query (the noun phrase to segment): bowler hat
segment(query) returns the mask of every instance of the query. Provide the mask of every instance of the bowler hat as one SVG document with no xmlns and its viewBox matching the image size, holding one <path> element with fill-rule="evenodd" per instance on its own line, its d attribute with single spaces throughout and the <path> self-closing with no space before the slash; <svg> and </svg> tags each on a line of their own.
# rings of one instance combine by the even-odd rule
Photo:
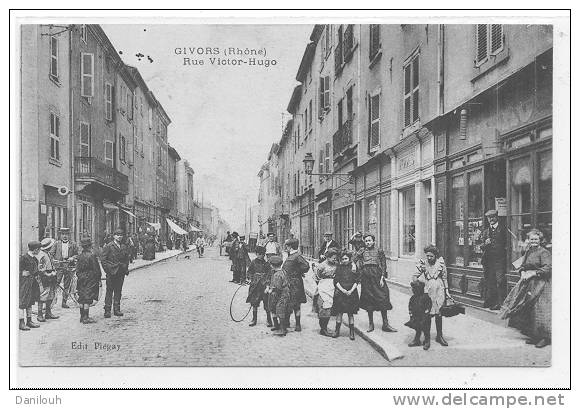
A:
<svg viewBox="0 0 580 409">
<path fill-rule="evenodd" d="M 55 241 L 54 239 L 50 238 L 44 238 L 41 242 L 41 250 L 46 251 L 44 250 L 48 250 L 54 245 Z"/>
<path fill-rule="evenodd" d="M 62 233 L 68 233 L 66 234 L 70 233 L 70 228 L 66 227 L 61 227 L 60 229 L 59 227 L 59 232 Z"/>
</svg>

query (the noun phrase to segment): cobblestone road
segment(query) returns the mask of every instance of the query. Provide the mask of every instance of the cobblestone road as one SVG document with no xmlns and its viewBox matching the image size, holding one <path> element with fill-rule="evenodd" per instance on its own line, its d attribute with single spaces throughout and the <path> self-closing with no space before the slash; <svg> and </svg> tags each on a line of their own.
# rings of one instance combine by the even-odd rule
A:
<svg viewBox="0 0 580 409">
<path fill-rule="evenodd" d="M 63 310 L 58 306 L 55 311 L 61 319 L 41 324 L 39 329 L 19 333 L 19 363 L 24 366 L 278 366 L 385 366 L 390 364 L 363 340 L 350 341 L 344 328 L 342 337 L 336 340 L 318 335 L 318 324 L 309 304 L 303 306 L 303 330 L 300 334 L 291 332 L 284 338 L 275 337 L 265 325 L 265 313 L 260 310 L 258 327 L 248 328 L 249 318 L 241 323 L 234 323 L 229 317 L 229 302 L 237 286 L 227 281 L 231 278 L 228 259 L 217 256 L 217 249 L 209 249 L 204 258 L 172 259 L 130 273 L 125 281 L 122 304 L 125 316 L 103 319 L 103 301 L 91 309 L 91 316 L 99 322 L 91 325 L 80 325 L 78 309 Z M 73 342 L 77 347 L 86 345 L 86 349 L 73 349 Z"/>
</svg>

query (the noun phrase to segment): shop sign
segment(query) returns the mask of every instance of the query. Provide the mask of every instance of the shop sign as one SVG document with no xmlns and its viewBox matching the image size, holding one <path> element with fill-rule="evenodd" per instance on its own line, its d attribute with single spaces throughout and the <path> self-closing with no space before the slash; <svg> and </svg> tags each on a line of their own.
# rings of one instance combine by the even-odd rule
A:
<svg viewBox="0 0 580 409">
<path fill-rule="evenodd" d="M 498 212 L 498 216 L 502 217 L 506 217 L 507 215 L 507 201 L 505 197 L 496 197 L 495 200 L 495 208 Z"/>
</svg>

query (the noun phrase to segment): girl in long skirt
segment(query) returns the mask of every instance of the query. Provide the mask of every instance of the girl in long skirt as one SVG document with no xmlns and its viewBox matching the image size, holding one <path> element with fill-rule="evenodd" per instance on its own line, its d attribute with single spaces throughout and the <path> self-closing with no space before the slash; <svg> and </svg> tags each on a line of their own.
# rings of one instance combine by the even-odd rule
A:
<svg viewBox="0 0 580 409">
<path fill-rule="evenodd" d="M 335 276 L 333 281 L 335 288 L 332 310 L 332 315 L 336 315 L 336 327 L 333 337 L 338 338 L 340 334 L 340 329 L 342 321 L 343 313 L 347 313 L 349 322 L 349 339 L 355 340 L 354 329 L 354 314 L 358 313 L 359 303 L 359 298 L 357 286 L 360 278 L 356 271 L 356 268 L 352 261 L 353 256 L 351 252 L 346 251 L 341 254 L 340 265 L 336 268 Z"/>
<path fill-rule="evenodd" d="M 383 250 L 375 248 L 375 236 L 367 233 L 364 237 L 366 247 L 360 256 L 358 261 L 361 272 L 361 288 L 360 307 L 368 312 L 369 326 L 367 332 L 374 332 L 374 326 L 373 317 L 374 311 L 380 311 L 382 316 L 383 323 L 382 330 L 386 332 L 396 332 L 398 331 L 389 325 L 387 312 L 392 309 L 389 290 L 386 281 L 387 276 L 386 265 L 386 257 Z"/>
<path fill-rule="evenodd" d="M 76 269 L 78 300 L 80 311 L 80 323 L 87 324 L 95 323 L 96 321 L 89 317 L 89 309 L 92 303 L 99 299 L 99 288 L 101 284 L 101 270 L 97 259 L 92 250 L 92 243 L 90 238 L 86 237 L 81 239 L 82 252 L 78 257 Z"/>
</svg>

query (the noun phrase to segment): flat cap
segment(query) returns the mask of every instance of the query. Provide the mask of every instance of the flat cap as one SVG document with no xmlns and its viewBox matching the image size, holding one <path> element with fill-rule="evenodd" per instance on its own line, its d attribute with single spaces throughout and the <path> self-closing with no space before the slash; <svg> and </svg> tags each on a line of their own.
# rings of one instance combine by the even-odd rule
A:
<svg viewBox="0 0 580 409">
<path fill-rule="evenodd" d="M 489 210 L 485 213 L 486 218 L 487 217 L 492 216 L 496 216 L 498 215 L 498 211 L 494 209 L 491 209 Z"/>
<path fill-rule="evenodd" d="M 28 242 L 28 247 L 30 251 L 35 250 L 41 248 L 41 244 L 38 240 L 35 240 Z"/>
<path fill-rule="evenodd" d="M 275 256 L 271 256 L 268 261 L 273 266 L 278 267 L 283 264 L 281 263 L 283 262 L 282 257 L 274 255 Z"/>
</svg>

